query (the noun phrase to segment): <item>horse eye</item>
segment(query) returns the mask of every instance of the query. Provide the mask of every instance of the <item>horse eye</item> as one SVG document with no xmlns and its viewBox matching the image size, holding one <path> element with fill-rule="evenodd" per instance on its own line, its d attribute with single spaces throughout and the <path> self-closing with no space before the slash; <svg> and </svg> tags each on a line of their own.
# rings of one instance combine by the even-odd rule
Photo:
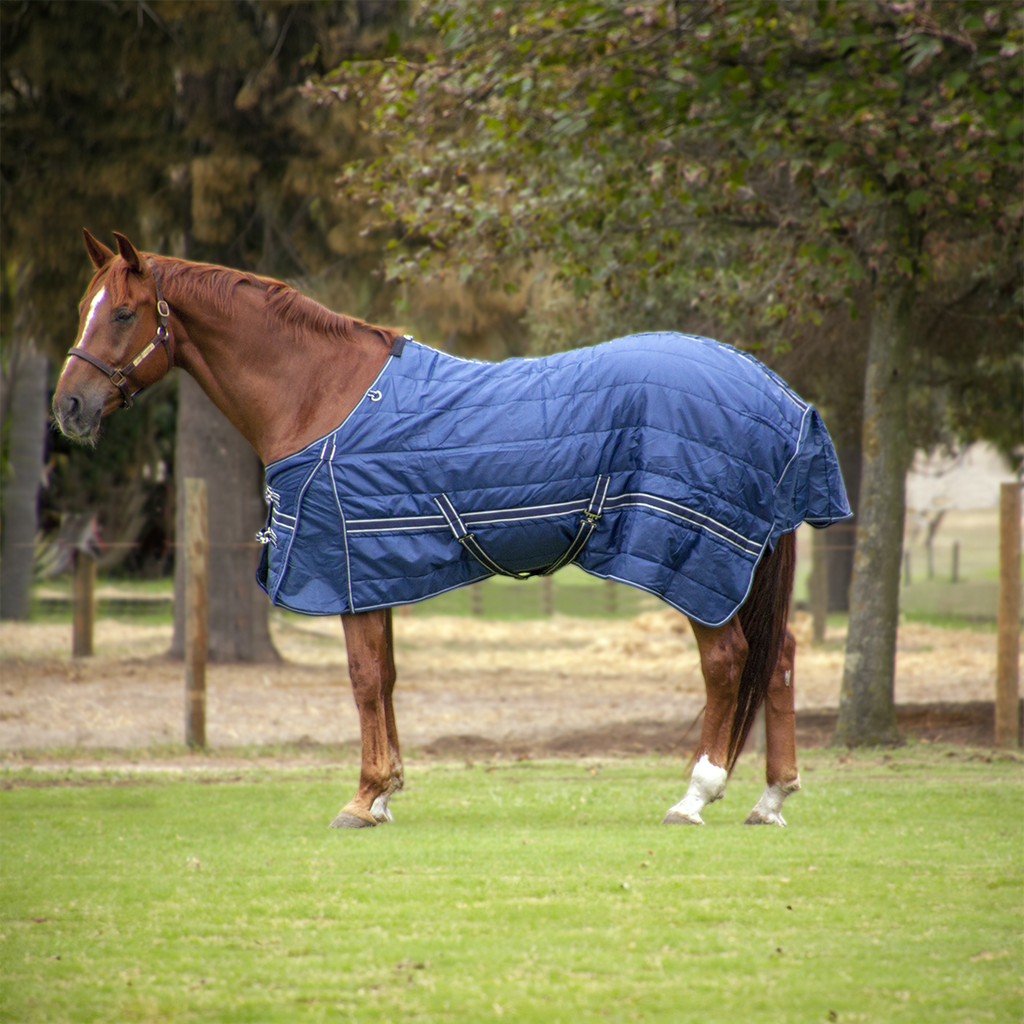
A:
<svg viewBox="0 0 1024 1024">
<path fill-rule="evenodd" d="M 135 318 L 135 314 L 131 309 L 125 308 L 120 308 L 115 312 L 114 317 L 115 321 L 121 323 L 125 323 L 129 322 Z"/>
</svg>

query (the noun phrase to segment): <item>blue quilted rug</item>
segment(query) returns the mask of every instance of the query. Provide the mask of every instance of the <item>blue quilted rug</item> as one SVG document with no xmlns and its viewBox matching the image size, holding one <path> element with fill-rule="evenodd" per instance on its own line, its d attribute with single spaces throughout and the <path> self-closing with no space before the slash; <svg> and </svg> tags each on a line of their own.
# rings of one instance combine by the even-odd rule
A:
<svg viewBox="0 0 1024 1024">
<path fill-rule="evenodd" d="M 849 517 L 850 511 L 832 443 L 818 413 L 754 358 L 708 339 L 671 333 L 648 333 L 540 359 L 510 359 L 496 365 L 456 358 L 401 338 L 371 388 L 336 431 L 266 468 L 269 515 L 259 581 L 276 605 L 309 614 L 336 614 L 416 602 L 502 571 L 518 573 L 548 569 L 567 554 L 587 573 L 640 587 L 708 626 L 727 622 L 744 600 L 761 555 L 804 520 L 820 528 Z"/>
</svg>

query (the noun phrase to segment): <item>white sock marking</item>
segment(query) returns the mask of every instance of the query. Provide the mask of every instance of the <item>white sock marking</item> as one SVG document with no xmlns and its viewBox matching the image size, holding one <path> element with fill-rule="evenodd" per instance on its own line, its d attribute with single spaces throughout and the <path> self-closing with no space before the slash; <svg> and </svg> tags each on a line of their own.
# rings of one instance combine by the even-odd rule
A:
<svg viewBox="0 0 1024 1024">
<path fill-rule="evenodd" d="M 389 795 L 382 795 L 375 798 L 371 808 L 371 814 L 379 823 L 390 822 L 394 821 L 392 813 L 388 807 Z"/>
<path fill-rule="evenodd" d="M 670 809 L 668 813 L 676 812 L 696 823 L 703 823 L 699 813 L 706 805 L 722 797 L 725 791 L 728 776 L 727 769 L 713 765 L 705 753 L 699 760 L 694 768 L 686 795 Z"/>
<path fill-rule="evenodd" d="M 794 781 L 783 784 L 777 783 L 766 787 L 761 797 L 747 818 L 748 823 L 764 823 L 785 826 L 786 822 L 781 813 L 783 804 L 787 796 L 800 789 L 799 777 Z"/>
</svg>

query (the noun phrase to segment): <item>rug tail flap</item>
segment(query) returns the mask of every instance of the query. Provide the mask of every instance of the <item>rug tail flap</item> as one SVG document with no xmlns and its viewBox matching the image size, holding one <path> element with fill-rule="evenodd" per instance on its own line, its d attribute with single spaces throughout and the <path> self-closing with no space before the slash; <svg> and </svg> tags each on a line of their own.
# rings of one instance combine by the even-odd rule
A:
<svg viewBox="0 0 1024 1024">
<path fill-rule="evenodd" d="M 776 523 L 773 532 L 773 542 L 781 534 L 795 529 L 803 521 L 817 528 L 823 528 L 852 516 L 838 459 L 831 439 L 820 415 L 813 407 L 809 407 L 803 423 L 797 449 L 792 461 L 776 490 Z"/>
</svg>

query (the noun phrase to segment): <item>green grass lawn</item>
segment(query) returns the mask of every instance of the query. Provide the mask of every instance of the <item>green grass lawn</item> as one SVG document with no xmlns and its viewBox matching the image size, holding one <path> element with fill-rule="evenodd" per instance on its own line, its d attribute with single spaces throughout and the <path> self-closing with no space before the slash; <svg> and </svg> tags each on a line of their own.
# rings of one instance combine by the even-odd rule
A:
<svg viewBox="0 0 1024 1024">
<path fill-rule="evenodd" d="M 325 828 L 354 785 L 354 767 L 142 775 L 98 771 L 61 775 L 25 769 L 0 776 L 2 892 L 0 1019 L 4 1022 L 110 1021 L 666 1021 L 1020 1021 L 1022 1008 L 1022 764 L 965 751 L 921 747 L 885 754 L 816 753 L 804 760 L 804 790 L 788 804 L 789 829 L 745 828 L 740 823 L 762 788 L 753 759 L 741 761 L 725 801 L 708 809 L 704 829 L 659 826 L 661 815 L 682 793 L 682 764 L 673 760 L 410 766 L 406 792 L 393 802 L 397 824 L 353 833 Z"/>
</svg>

